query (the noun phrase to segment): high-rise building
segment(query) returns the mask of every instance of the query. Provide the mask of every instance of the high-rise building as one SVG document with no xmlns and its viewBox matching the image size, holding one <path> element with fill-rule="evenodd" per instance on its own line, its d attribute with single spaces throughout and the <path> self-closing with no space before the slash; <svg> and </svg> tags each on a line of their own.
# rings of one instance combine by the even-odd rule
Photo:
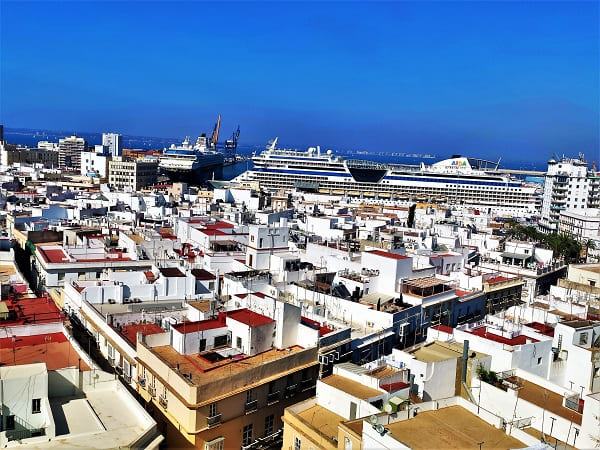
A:
<svg viewBox="0 0 600 450">
<path fill-rule="evenodd" d="M 151 158 L 131 160 L 116 156 L 109 163 L 109 184 L 119 190 L 131 189 L 132 191 L 136 191 L 148 186 L 156 184 L 158 172 L 158 160 Z"/>
<path fill-rule="evenodd" d="M 59 150 L 58 161 L 59 167 L 65 167 L 79 170 L 81 165 L 81 153 L 88 150 L 88 143 L 82 138 L 72 135 L 74 136 L 63 138 L 59 140 Z"/>
<path fill-rule="evenodd" d="M 102 145 L 109 147 L 109 153 L 113 156 L 121 156 L 123 147 L 122 142 L 122 135 L 114 133 L 103 133 L 102 138 Z"/>
<path fill-rule="evenodd" d="M 588 164 L 582 158 L 563 158 L 559 160 L 552 158 L 548 163 L 548 168 L 544 182 L 544 191 L 541 214 L 540 225 L 547 232 L 557 232 L 561 212 L 567 209 L 574 210 L 583 210 L 587 208 L 597 208 L 600 201 L 600 178 L 597 173 L 588 170 Z"/>
</svg>

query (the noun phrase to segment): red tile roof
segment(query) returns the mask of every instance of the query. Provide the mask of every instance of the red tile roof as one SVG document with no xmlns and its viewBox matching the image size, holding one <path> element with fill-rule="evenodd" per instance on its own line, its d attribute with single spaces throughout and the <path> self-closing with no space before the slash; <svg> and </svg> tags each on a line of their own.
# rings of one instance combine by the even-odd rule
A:
<svg viewBox="0 0 600 450">
<path fill-rule="evenodd" d="M 204 269 L 193 269 L 192 268 L 191 273 L 196 279 L 197 280 L 213 280 L 215 279 L 215 275 L 208 271 Z"/>
<path fill-rule="evenodd" d="M 143 336 L 164 333 L 165 331 L 155 323 L 148 323 L 144 324 L 134 324 L 123 326 L 119 332 L 135 347 L 137 340 L 137 333 L 141 332 Z"/>
<path fill-rule="evenodd" d="M 170 267 L 172 268 L 161 268 L 159 269 L 161 273 L 164 277 L 185 277 L 185 275 L 179 268 L 175 267 Z"/>
<path fill-rule="evenodd" d="M 274 322 L 274 320 L 268 317 L 250 310 L 246 308 L 226 313 L 227 317 L 237 321 L 245 324 L 251 327 L 256 327 L 268 324 Z"/>
<path fill-rule="evenodd" d="M 374 250 L 367 253 L 374 254 L 380 256 L 398 260 L 406 259 L 410 258 L 407 256 L 388 252 L 380 250 Z"/>
<path fill-rule="evenodd" d="M 492 284 L 501 282 L 509 280 L 510 278 L 502 276 L 498 276 L 490 278 L 484 281 L 488 283 L 488 284 Z"/>
</svg>

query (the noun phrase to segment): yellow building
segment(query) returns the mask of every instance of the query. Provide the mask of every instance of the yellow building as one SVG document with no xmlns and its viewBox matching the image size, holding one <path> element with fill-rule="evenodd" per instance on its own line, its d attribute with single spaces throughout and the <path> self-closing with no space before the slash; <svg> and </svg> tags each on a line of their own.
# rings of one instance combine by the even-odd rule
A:
<svg viewBox="0 0 600 450">
<path fill-rule="evenodd" d="M 150 336 L 137 340 L 137 355 L 138 371 L 137 388 L 166 438 L 167 448 L 184 448 L 195 447 L 207 450 L 219 450 L 246 446 L 256 441 L 275 434 L 283 427 L 281 417 L 285 408 L 314 395 L 318 369 L 317 347 L 305 348 L 294 346 L 285 349 L 271 348 L 251 356 L 235 351 L 235 347 L 223 346 L 198 353 L 179 353 L 169 342 L 168 334 L 156 337 Z M 196 326 L 206 336 L 210 330 L 207 326 Z M 186 329 L 192 329 L 191 322 Z M 196 322 L 206 324 L 211 321 Z"/>
</svg>

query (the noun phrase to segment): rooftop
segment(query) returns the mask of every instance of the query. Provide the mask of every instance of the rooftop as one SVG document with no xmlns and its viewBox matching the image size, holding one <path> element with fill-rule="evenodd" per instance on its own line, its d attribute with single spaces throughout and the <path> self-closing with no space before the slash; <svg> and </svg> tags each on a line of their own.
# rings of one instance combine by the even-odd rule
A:
<svg viewBox="0 0 600 450">
<path fill-rule="evenodd" d="M 493 333 L 497 330 L 488 331 L 487 327 L 484 326 L 470 331 L 471 334 L 482 337 L 492 341 L 512 346 L 538 342 L 538 340 L 525 335 L 519 335 L 509 338 Z"/>
<path fill-rule="evenodd" d="M 224 319 L 224 315 L 222 312 L 217 319 L 209 319 L 200 321 L 188 322 L 184 322 L 172 325 L 171 328 L 183 334 L 193 333 L 201 331 L 210 330 L 208 329 L 226 328 L 227 326 Z"/>
<path fill-rule="evenodd" d="M 449 448 L 478 448 L 481 442 L 485 442 L 485 448 L 524 448 L 525 444 L 508 435 L 501 429 L 496 428 L 460 406 L 452 406 L 433 411 L 420 412 L 417 416 L 410 419 L 393 423 L 386 426 L 395 439 L 414 449 Z"/>
<path fill-rule="evenodd" d="M 243 372 L 261 365 L 267 362 L 285 357 L 291 354 L 298 353 L 304 349 L 299 346 L 295 346 L 280 350 L 278 349 L 272 349 L 251 357 L 241 354 L 236 359 L 223 357 L 212 362 L 206 358 L 215 356 L 216 351 L 210 351 L 200 354 L 182 355 L 169 345 L 152 347 L 151 351 L 164 360 L 171 369 L 177 369 L 179 366 L 179 373 L 189 374 L 189 380 L 196 385 L 201 385 L 225 378 Z"/>
<path fill-rule="evenodd" d="M 244 324 L 250 327 L 256 327 L 265 325 L 274 322 L 274 320 L 268 317 L 250 310 L 246 308 L 238 310 L 225 313 L 227 317 Z"/>
<path fill-rule="evenodd" d="M 204 269 L 193 269 L 192 268 L 191 273 L 196 279 L 197 280 L 214 280 L 216 276 L 210 272 Z"/>
<path fill-rule="evenodd" d="M 7 366 L 30 364 L 40 362 L 46 363 L 48 370 L 55 370 L 70 367 L 80 367 L 81 370 L 89 370 L 89 368 L 77 352 L 72 346 L 64 334 L 59 332 L 41 335 L 27 336 L 17 336 L 13 344 L 13 337 L 3 338 L 0 339 L 0 365 Z"/>
<path fill-rule="evenodd" d="M 596 324 L 596 322 L 589 320 L 568 320 L 560 322 L 563 325 L 565 325 L 576 329 L 590 327 Z"/>
<path fill-rule="evenodd" d="M 461 357 L 463 353 L 463 345 L 457 342 L 453 343 L 436 341 L 424 344 L 410 350 L 406 350 L 406 352 L 414 356 L 417 360 L 428 363 L 433 362 L 438 362 Z M 487 356 L 485 354 L 469 350 L 470 355 L 474 353 L 477 357 Z"/>
<path fill-rule="evenodd" d="M 297 413 L 296 414 L 332 443 L 337 445 L 338 429 L 338 424 L 346 420 L 344 418 L 319 405 L 315 405 Z"/>
<path fill-rule="evenodd" d="M 375 250 L 368 252 L 368 253 L 396 260 L 408 259 L 411 257 L 407 256 L 398 254 L 384 251 L 380 250 Z"/>
<path fill-rule="evenodd" d="M 171 267 L 169 268 L 161 268 L 159 269 L 161 273 L 164 277 L 185 277 L 185 275 L 179 268 L 175 267 Z"/>
<path fill-rule="evenodd" d="M 385 394 L 380 391 L 339 375 L 331 375 L 320 380 L 322 382 L 339 390 L 340 390 L 360 399 L 365 400 Z"/>
<path fill-rule="evenodd" d="M 0 320 L 0 326 L 12 326 L 37 323 L 43 323 L 62 322 L 64 318 L 63 314 L 49 297 L 31 297 L 24 295 L 17 295 L 4 302 L 9 312 L 8 318 L 4 320 Z"/>
<path fill-rule="evenodd" d="M 137 340 L 137 333 L 141 332 L 143 336 L 151 335 L 155 334 L 164 333 L 165 331 L 155 323 L 144 323 L 142 324 L 134 324 L 123 326 L 120 331 L 120 332 L 135 348 Z"/>
<path fill-rule="evenodd" d="M 581 426 L 582 418 L 582 414 L 563 406 L 563 396 L 542 387 L 529 381 L 519 378 L 517 383 L 522 387 L 519 391 L 519 398 L 534 404 L 548 411 L 575 423 Z M 512 381 L 510 378 L 508 381 Z"/>
</svg>

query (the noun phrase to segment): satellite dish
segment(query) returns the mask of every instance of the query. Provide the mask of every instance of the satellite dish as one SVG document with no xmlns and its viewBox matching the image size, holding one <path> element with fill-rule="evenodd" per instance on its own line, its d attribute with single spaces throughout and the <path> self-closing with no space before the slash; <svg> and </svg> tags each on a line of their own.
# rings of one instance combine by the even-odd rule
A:
<svg viewBox="0 0 600 450">
<path fill-rule="evenodd" d="M 377 416 L 375 415 L 371 415 L 369 421 L 371 425 L 376 425 L 377 423 Z"/>
<path fill-rule="evenodd" d="M 375 430 L 381 435 L 383 435 L 385 432 L 385 428 L 380 424 L 379 424 L 375 426 Z"/>
</svg>

